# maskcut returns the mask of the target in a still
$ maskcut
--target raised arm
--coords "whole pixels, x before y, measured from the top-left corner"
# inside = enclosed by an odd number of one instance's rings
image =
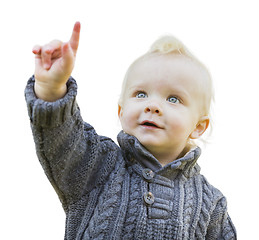
[[[54,40],[47,44],[43,46],[38,45],[33,48],[33,52],[35,55],[35,92],[37,97],[46,101],[52,102],[57,100],[61,98],[66,94],[67,90],[66,82],[67,82],[71,74],[74,67],[76,55],[79,43],[80,31],[80,23],[76,22],[74,26],[72,34],[70,40],[67,42],[63,42],[59,40]]]
[[[98,184],[102,184],[112,170],[117,160],[118,147],[111,139],[97,135],[93,127],[83,121],[76,101],[77,87],[76,81],[70,75],[74,65],[76,53],[79,41],[80,23],[76,23],[70,40],[67,44],[60,41],[54,41],[42,47],[38,46],[34,47],[33,51],[36,56],[36,63],[35,76],[30,78],[25,90],[25,95],[38,158],[49,180],[59,196],[65,210],[67,210],[70,204],[77,201],[83,196],[88,193]]]

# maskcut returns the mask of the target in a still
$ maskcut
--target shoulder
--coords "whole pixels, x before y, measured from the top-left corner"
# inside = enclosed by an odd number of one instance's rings
[[[235,230],[227,212],[227,201],[225,197],[219,189],[210,184],[206,178],[203,175],[199,174],[193,177],[193,181],[195,182],[194,190],[196,193],[196,201],[195,199],[196,205],[195,212],[196,217],[194,219],[195,225],[194,223],[195,229],[195,235],[203,238],[207,233],[209,237],[210,236],[214,236],[209,239],[222,239],[218,237],[222,235],[226,235],[230,232],[233,235],[235,232]],[[233,239],[231,238],[223,238],[226,239]]]
[[[219,201],[225,199],[225,198],[221,191],[216,187],[211,184],[204,175],[200,174],[197,176],[199,179],[199,181],[198,181],[200,185],[201,191],[204,201],[208,201],[212,203],[211,204],[215,206]]]
[[[187,199],[192,198],[197,199],[195,200],[195,204],[197,207],[197,211],[204,215],[204,218],[209,218],[211,214],[214,210],[219,202],[223,201],[225,203],[226,201],[224,196],[220,190],[209,183],[209,181],[201,174],[195,174],[197,175],[191,177],[187,179],[184,186],[184,190],[187,195],[186,197]]]
[[[185,204],[187,207],[192,203],[195,207],[197,213],[199,212],[202,216],[203,214],[203,219],[207,219],[207,221],[219,202],[224,202],[226,205],[226,201],[224,196],[220,190],[209,183],[209,181],[201,174],[197,172],[194,176],[188,178],[187,177],[183,187],[185,195]]]
[[[218,226],[219,222],[223,221],[223,220],[227,215],[227,200],[226,198],[220,190],[211,184],[209,182],[203,175],[199,174],[196,181],[199,182],[199,186],[195,186],[199,189],[198,197],[200,204],[200,219],[199,221],[201,225],[205,227],[205,229],[210,225],[215,222],[218,222],[218,224],[213,224]]]
[[[199,176],[202,181],[202,193],[201,212],[200,216],[202,216],[199,221],[199,224],[206,226],[207,232],[206,237],[210,239],[232,239],[232,240],[236,239],[236,230],[232,221],[228,213],[227,204],[227,200],[220,190],[215,187],[208,182],[206,178],[202,175]],[[204,221],[205,218],[208,221]]]
[[[119,150],[119,146],[110,138],[105,136],[99,135],[96,132],[94,127],[88,123],[86,122],[84,122],[84,133],[87,146],[88,145],[92,145],[97,144],[97,146],[101,148],[99,149],[102,151],[108,150],[106,151],[117,150],[115,151]]]

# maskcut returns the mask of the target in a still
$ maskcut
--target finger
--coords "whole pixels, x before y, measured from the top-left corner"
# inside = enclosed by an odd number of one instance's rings
[[[51,41],[51,42],[47,44],[42,47],[42,51],[47,51],[49,53],[53,53],[55,51],[59,51],[61,50],[62,42],[63,41],[58,40],[55,40]]]
[[[32,50],[32,52],[36,55],[42,54],[41,53],[41,46],[39,45],[35,45]]]
[[[36,74],[36,73],[40,72],[40,71],[42,68],[42,61],[40,56],[36,55],[35,60],[35,76]]]
[[[43,67],[47,70],[49,70],[51,66],[51,52],[47,51],[49,50],[44,50],[43,52],[42,50],[41,56]]]
[[[43,67],[47,70],[49,70],[51,66],[52,60],[53,58],[57,58],[57,56],[61,55],[61,48],[62,42],[58,40],[55,40],[42,47],[41,52],[41,56]]]
[[[71,69],[69,68],[73,67],[74,58],[71,47],[69,43],[64,43],[62,46],[62,64],[64,69]]]
[[[76,54],[78,47],[79,43],[80,33],[81,26],[80,22],[76,22],[74,26],[72,34],[69,42],[72,49],[74,53],[74,55]]]

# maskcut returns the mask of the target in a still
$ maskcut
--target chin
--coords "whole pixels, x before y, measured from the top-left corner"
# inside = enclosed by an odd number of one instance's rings
[[[161,142],[158,143],[157,141],[143,141],[139,140],[142,145],[147,149],[149,150],[156,149],[160,149],[161,147]]]

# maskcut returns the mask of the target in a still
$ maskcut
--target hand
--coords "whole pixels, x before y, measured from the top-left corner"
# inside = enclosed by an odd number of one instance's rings
[[[79,43],[80,29],[80,23],[76,22],[69,42],[64,42],[57,40],[55,40],[43,46],[35,46],[32,51],[35,55],[35,92],[38,97],[46,101],[54,101],[64,96],[67,90],[66,87],[66,83],[70,76],[74,67],[76,55]]]

